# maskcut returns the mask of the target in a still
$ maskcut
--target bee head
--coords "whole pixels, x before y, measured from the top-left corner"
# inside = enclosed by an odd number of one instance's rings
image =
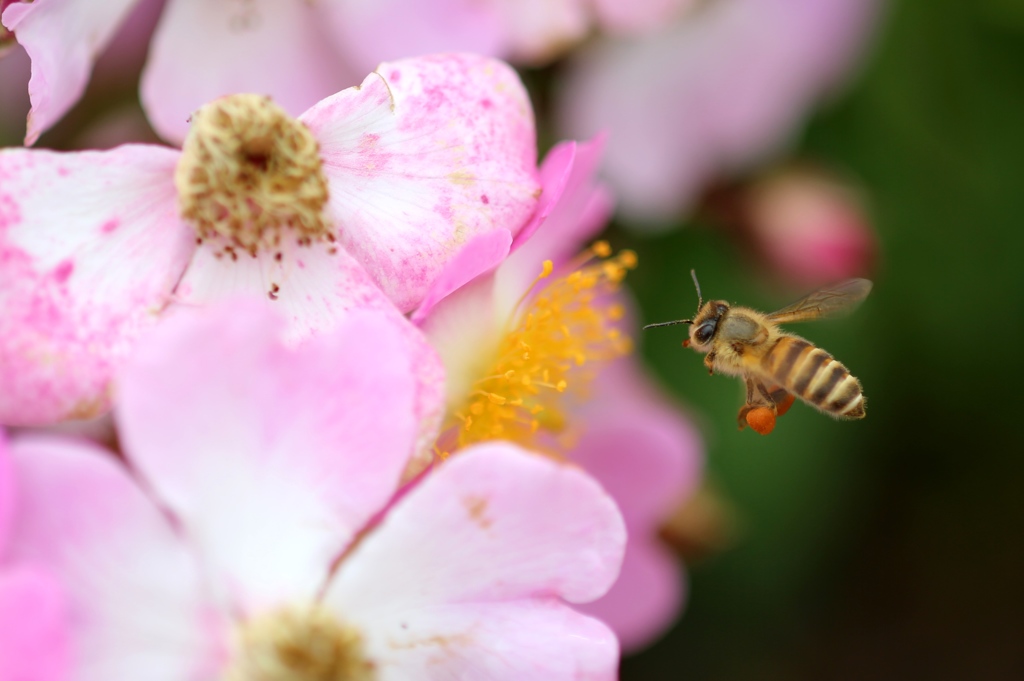
[[[714,337],[720,321],[729,309],[729,304],[725,301],[710,301],[705,304],[702,298],[701,289],[694,270],[690,271],[698,296],[698,310],[696,316],[692,319],[677,320],[647,325],[644,329],[681,324],[687,324],[691,325],[688,339],[682,342],[684,347],[692,346],[699,352],[710,352],[710,342]]]
[[[704,303],[700,308],[692,323],[689,335],[689,343],[695,350],[706,352],[709,348],[710,343],[717,332],[719,323],[728,311],[730,306],[726,301],[717,300]]]

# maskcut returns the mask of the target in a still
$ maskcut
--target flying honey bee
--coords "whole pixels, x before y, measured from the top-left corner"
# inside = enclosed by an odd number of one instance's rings
[[[716,300],[704,303],[695,271],[690,270],[698,295],[698,312],[694,318],[647,325],[643,329],[680,324],[690,324],[689,338],[682,345],[705,354],[704,364],[712,375],[716,372],[742,377],[746,387],[746,401],[737,418],[741,431],[747,424],[764,436],[774,429],[776,417],[784,414],[798,397],[811,406],[840,419],[859,419],[865,417],[865,401],[859,381],[839,362],[827,352],[804,339],[780,330],[778,324],[836,317],[850,311],[867,297],[873,284],[865,279],[852,279],[814,292],[794,303],[770,314]]]

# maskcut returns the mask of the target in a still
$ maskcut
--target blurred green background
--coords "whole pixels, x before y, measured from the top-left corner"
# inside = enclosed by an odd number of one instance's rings
[[[709,473],[737,509],[742,527],[734,547],[693,567],[687,614],[659,644],[623,663],[624,681],[675,679],[1024,679],[1024,454],[1021,356],[1024,340],[1024,3],[1020,0],[905,0],[892,3],[864,70],[847,94],[809,123],[797,151],[843,170],[865,186],[881,244],[873,294],[852,318],[794,329],[833,353],[861,379],[869,400],[869,417],[860,422],[836,422],[798,404],[768,438],[736,430],[734,418],[742,399],[738,380],[706,374],[699,355],[678,346],[686,330],[649,332],[643,339],[645,357],[675,395],[691,408],[707,440]],[[760,280],[724,234],[696,222],[666,236],[644,237],[617,228],[612,240],[639,252],[641,267],[630,279],[648,322],[692,314],[696,297],[687,270],[696,266],[706,298],[721,298],[769,311],[791,301]]]

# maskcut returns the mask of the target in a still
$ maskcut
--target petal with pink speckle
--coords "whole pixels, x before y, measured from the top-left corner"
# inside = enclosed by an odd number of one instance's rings
[[[499,228],[516,235],[535,210],[539,193],[533,116],[527,96],[514,71],[501,62],[474,56],[449,54],[384,63],[359,86],[325,99],[300,117],[317,137],[330,187],[329,213],[338,230],[340,244],[360,262],[401,311],[415,309],[447,262],[474,236]]]
[[[15,425],[41,424],[71,418],[86,418],[103,412],[109,405],[108,384],[117,363],[129,354],[136,341],[155,322],[192,254],[194,233],[178,219],[173,174],[178,152],[155,146],[126,146],[107,152],[78,152],[60,153],[37,150],[10,149],[0,152],[0,385],[0,422]]]

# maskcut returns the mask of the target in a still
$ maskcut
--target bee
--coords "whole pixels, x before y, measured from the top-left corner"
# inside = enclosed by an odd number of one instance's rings
[[[698,312],[694,318],[647,325],[644,329],[681,324],[690,324],[689,337],[682,345],[705,354],[704,363],[710,374],[719,373],[742,377],[746,388],[746,400],[736,419],[741,430],[747,425],[764,436],[774,430],[776,417],[784,414],[797,397],[817,409],[840,419],[862,419],[865,415],[865,401],[860,383],[845,366],[824,350],[802,338],[781,330],[778,324],[837,317],[850,311],[865,299],[873,285],[867,279],[851,279],[814,292],[792,304],[768,314],[715,299],[704,304],[695,271],[690,270],[698,295]]]

